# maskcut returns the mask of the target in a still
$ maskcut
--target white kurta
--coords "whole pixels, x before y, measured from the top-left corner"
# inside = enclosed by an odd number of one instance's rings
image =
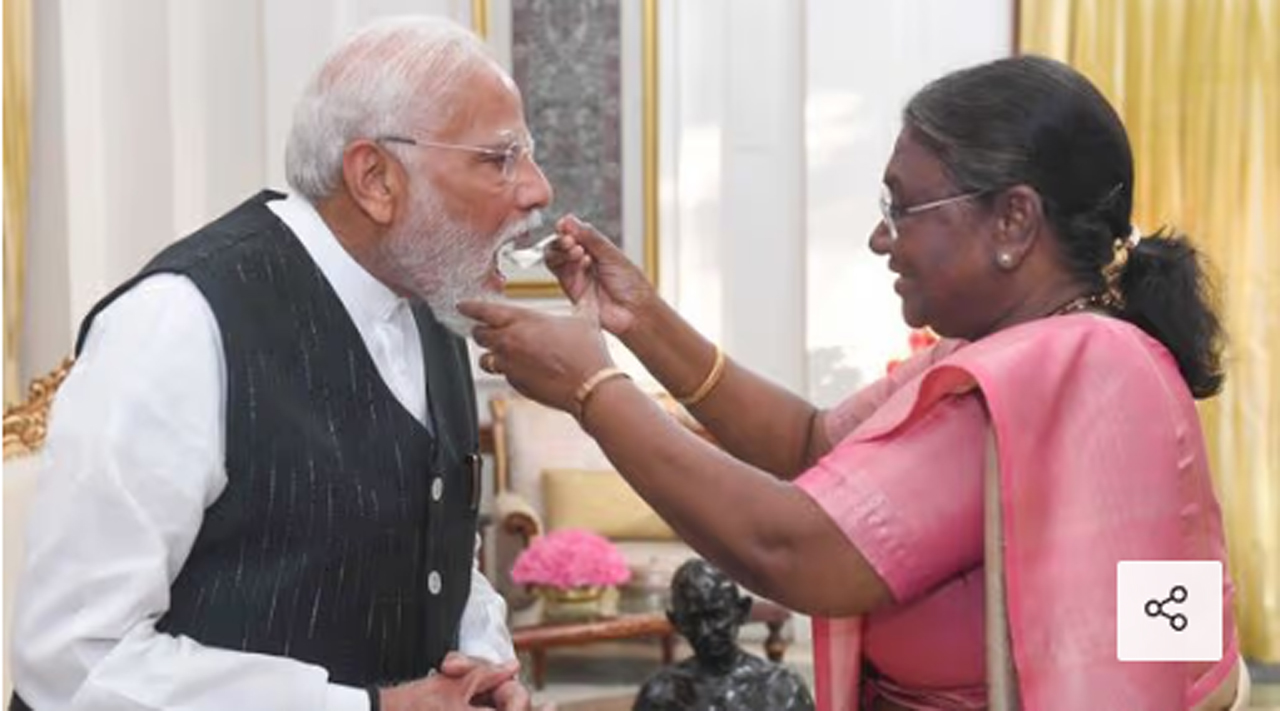
[[[154,625],[169,607],[169,592],[195,541],[205,511],[225,489],[226,366],[216,319],[200,291],[187,277],[168,274],[148,277],[97,315],[75,367],[60,388],[55,404],[28,535],[28,559],[15,604],[12,662],[15,687],[37,711],[173,709],[219,711],[242,709],[365,711],[370,706],[364,690],[329,683],[326,669],[291,659],[202,646],[191,639],[158,633]],[[410,306],[353,260],[307,201],[293,196],[268,204],[300,240],[332,286],[354,322],[382,378],[406,409],[429,428],[421,344]],[[515,657],[505,623],[506,605],[479,571],[472,569],[470,595],[460,626],[460,651],[499,662]]]

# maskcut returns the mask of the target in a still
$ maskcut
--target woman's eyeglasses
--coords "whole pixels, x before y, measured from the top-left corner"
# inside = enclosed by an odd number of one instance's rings
[[[896,241],[899,235],[896,222],[906,217],[954,203],[978,197],[988,191],[975,191],[910,206],[898,206],[893,203],[892,194],[888,187],[882,184],[879,204],[882,220],[888,229],[892,241]]]

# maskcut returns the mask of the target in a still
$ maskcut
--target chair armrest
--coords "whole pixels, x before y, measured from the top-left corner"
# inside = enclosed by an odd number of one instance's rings
[[[525,545],[543,532],[544,528],[541,518],[537,512],[527,500],[515,493],[510,491],[499,492],[495,499],[494,505],[496,516],[502,531],[520,537]]]

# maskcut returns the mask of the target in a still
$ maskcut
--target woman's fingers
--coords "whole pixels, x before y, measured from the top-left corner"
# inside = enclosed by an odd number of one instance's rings
[[[464,300],[458,303],[458,312],[465,316],[488,326],[502,328],[511,324],[534,313],[528,309],[508,304],[491,301]]]
[[[575,313],[598,328],[600,322],[600,307],[598,289],[598,284],[592,279],[585,286],[575,303]]]
[[[571,238],[562,236],[561,241],[545,252],[545,262],[549,268],[553,270],[582,261],[590,258],[584,248]],[[569,242],[563,246],[562,242]]]
[[[573,239],[576,244],[583,248],[588,256],[597,260],[626,259],[614,242],[600,232],[592,225],[579,219],[574,215],[570,214],[563,217],[557,222],[557,231]]]

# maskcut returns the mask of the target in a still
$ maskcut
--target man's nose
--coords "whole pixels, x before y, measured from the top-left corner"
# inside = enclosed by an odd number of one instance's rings
[[[530,158],[520,169],[520,173],[517,178],[517,198],[518,206],[524,211],[544,208],[551,204],[554,198],[554,190],[541,169],[535,161]]]

